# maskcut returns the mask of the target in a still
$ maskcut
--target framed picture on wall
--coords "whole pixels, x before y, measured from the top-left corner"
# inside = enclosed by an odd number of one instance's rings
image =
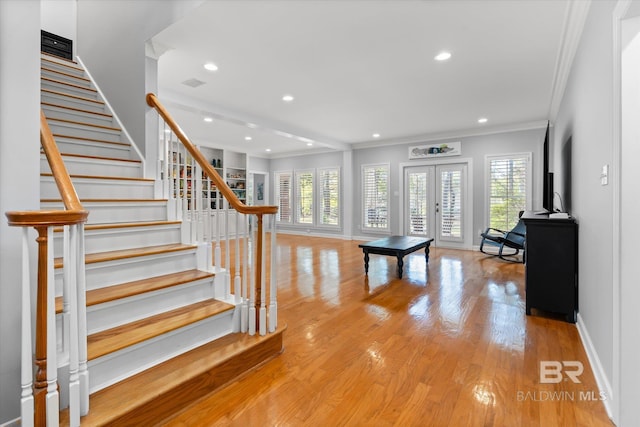
[[[461,141],[456,142],[442,143],[426,145],[414,146],[409,146],[409,159],[420,159],[437,157],[454,156],[461,155]]]

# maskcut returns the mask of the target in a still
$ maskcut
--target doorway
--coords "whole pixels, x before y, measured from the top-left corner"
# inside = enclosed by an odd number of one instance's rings
[[[466,216],[467,206],[467,164],[452,164],[408,166],[404,168],[403,234],[408,235],[426,237],[433,237],[435,246],[460,247],[465,244],[467,223],[471,219]]]

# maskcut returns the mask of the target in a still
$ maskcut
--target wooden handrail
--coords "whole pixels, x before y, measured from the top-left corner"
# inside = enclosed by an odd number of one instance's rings
[[[146,97],[147,104],[151,107],[156,109],[157,113],[162,117],[206,174],[214,183],[233,209],[240,213],[260,215],[267,214],[275,214],[278,210],[278,206],[249,206],[241,202],[232,190],[228,186],[224,180],[210,164],[202,154],[188,138],[159,101],[155,94],[149,92]]]

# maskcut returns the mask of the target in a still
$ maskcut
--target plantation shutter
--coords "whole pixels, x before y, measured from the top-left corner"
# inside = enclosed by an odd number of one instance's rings
[[[330,169],[324,169],[319,172],[319,183],[320,189],[319,193],[320,201],[319,199],[320,216],[319,220],[321,225],[338,226],[340,217],[340,179],[339,169],[335,168]]]
[[[276,191],[276,195],[278,199],[276,202],[278,207],[277,221],[285,223],[291,223],[291,172],[277,172],[275,179],[277,188]]]
[[[296,222],[302,224],[313,224],[313,172],[309,171],[304,172],[296,172]]]
[[[441,172],[441,213],[440,218],[441,236],[445,237],[458,238],[462,238],[462,171],[456,170],[447,170]]]
[[[388,197],[389,175],[389,165],[370,165],[368,166],[363,166],[362,172],[363,194],[363,227],[374,229],[388,229]]]
[[[515,226],[519,219],[519,212],[526,209],[527,205],[528,185],[527,179],[528,175],[529,155],[495,158],[490,159],[489,164],[490,177],[489,178],[489,226],[495,228],[502,230],[510,230]]]

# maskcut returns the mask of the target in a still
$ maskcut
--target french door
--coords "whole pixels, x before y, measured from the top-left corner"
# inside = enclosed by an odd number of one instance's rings
[[[446,165],[424,166],[414,166],[405,168],[404,226],[406,235],[435,237],[435,244],[447,246],[447,244],[464,242],[465,218],[464,211],[466,176],[466,164],[447,164]]]

